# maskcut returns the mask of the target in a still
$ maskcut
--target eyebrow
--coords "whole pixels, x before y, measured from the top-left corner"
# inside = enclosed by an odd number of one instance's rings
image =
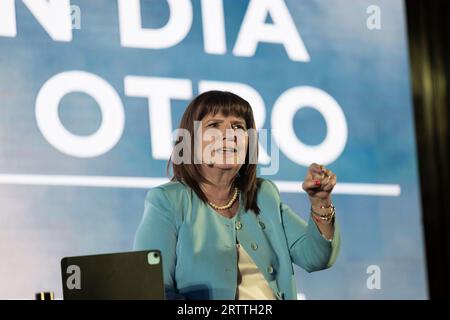
[[[225,120],[213,118],[211,119],[210,119],[206,122],[210,122],[213,121],[218,122],[220,123],[224,121]],[[239,120],[233,120],[230,122],[235,123],[239,123],[244,125],[246,124],[245,121]]]

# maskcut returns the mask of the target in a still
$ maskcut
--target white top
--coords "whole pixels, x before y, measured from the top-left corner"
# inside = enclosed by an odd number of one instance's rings
[[[276,300],[275,296],[267,281],[256,265],[243,247],[237,244],[238,262],[238,276],[236,298],[238,300]]]

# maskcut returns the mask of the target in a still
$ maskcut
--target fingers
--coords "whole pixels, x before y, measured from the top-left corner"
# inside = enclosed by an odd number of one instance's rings
[[[315,190],[319,188],[320,188],[321,184],[320,180],[309,179],[305,179],[302,185],[302,188],[307,192],[310,190]]]
[[[325,167],[325,166],[314,163],[312,164],[311,164],[308,170],[308,174],[311,174],[312,178],[315,179],[320,179],[321,181],[326,177],[331,175],[332,173],[331,171],[326,168]]]
[[[323,172],[324,167],[316,163],[312,163],[307,170],[313,174],[322,174]]]
[[[320,187],[322,183],[321,181],[322,175],[323,170],[321,166],[315,163],[314,163],[309,166],[304,182],[302,186],[305,191],[312,189],[316,189]]]
[[[328,169],[323,166],[316,163],[309,165],[308,172],[302,185],[302,186],[305,191],[309,193],[313,193],[319,191],[319,190],[329,192],[333,189],[336,183],[337,179],[336,175],[332,171]]]
[[[324,185],[323,185],[322,189],[327,192],[331,192],[331,191],[334,187],[336,185],[337,179],[336,175],[332,173],[331,174],[331,175],[324,179],[327,180],[328,178],[328,181],[325,181]]]

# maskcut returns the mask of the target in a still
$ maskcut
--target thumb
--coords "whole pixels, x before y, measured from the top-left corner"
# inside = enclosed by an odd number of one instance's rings
[[[303,182],[302,187],[306,192],[312,191],[314,192],[318,189],[320,188],[321,184],[320,180],[308,179]]]

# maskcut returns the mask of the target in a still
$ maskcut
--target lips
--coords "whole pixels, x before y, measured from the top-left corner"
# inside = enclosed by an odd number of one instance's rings
[[[216,152],[221,153],[233,153],[237,152],[237,149],[235,148],[219,148],[215,150]]]

